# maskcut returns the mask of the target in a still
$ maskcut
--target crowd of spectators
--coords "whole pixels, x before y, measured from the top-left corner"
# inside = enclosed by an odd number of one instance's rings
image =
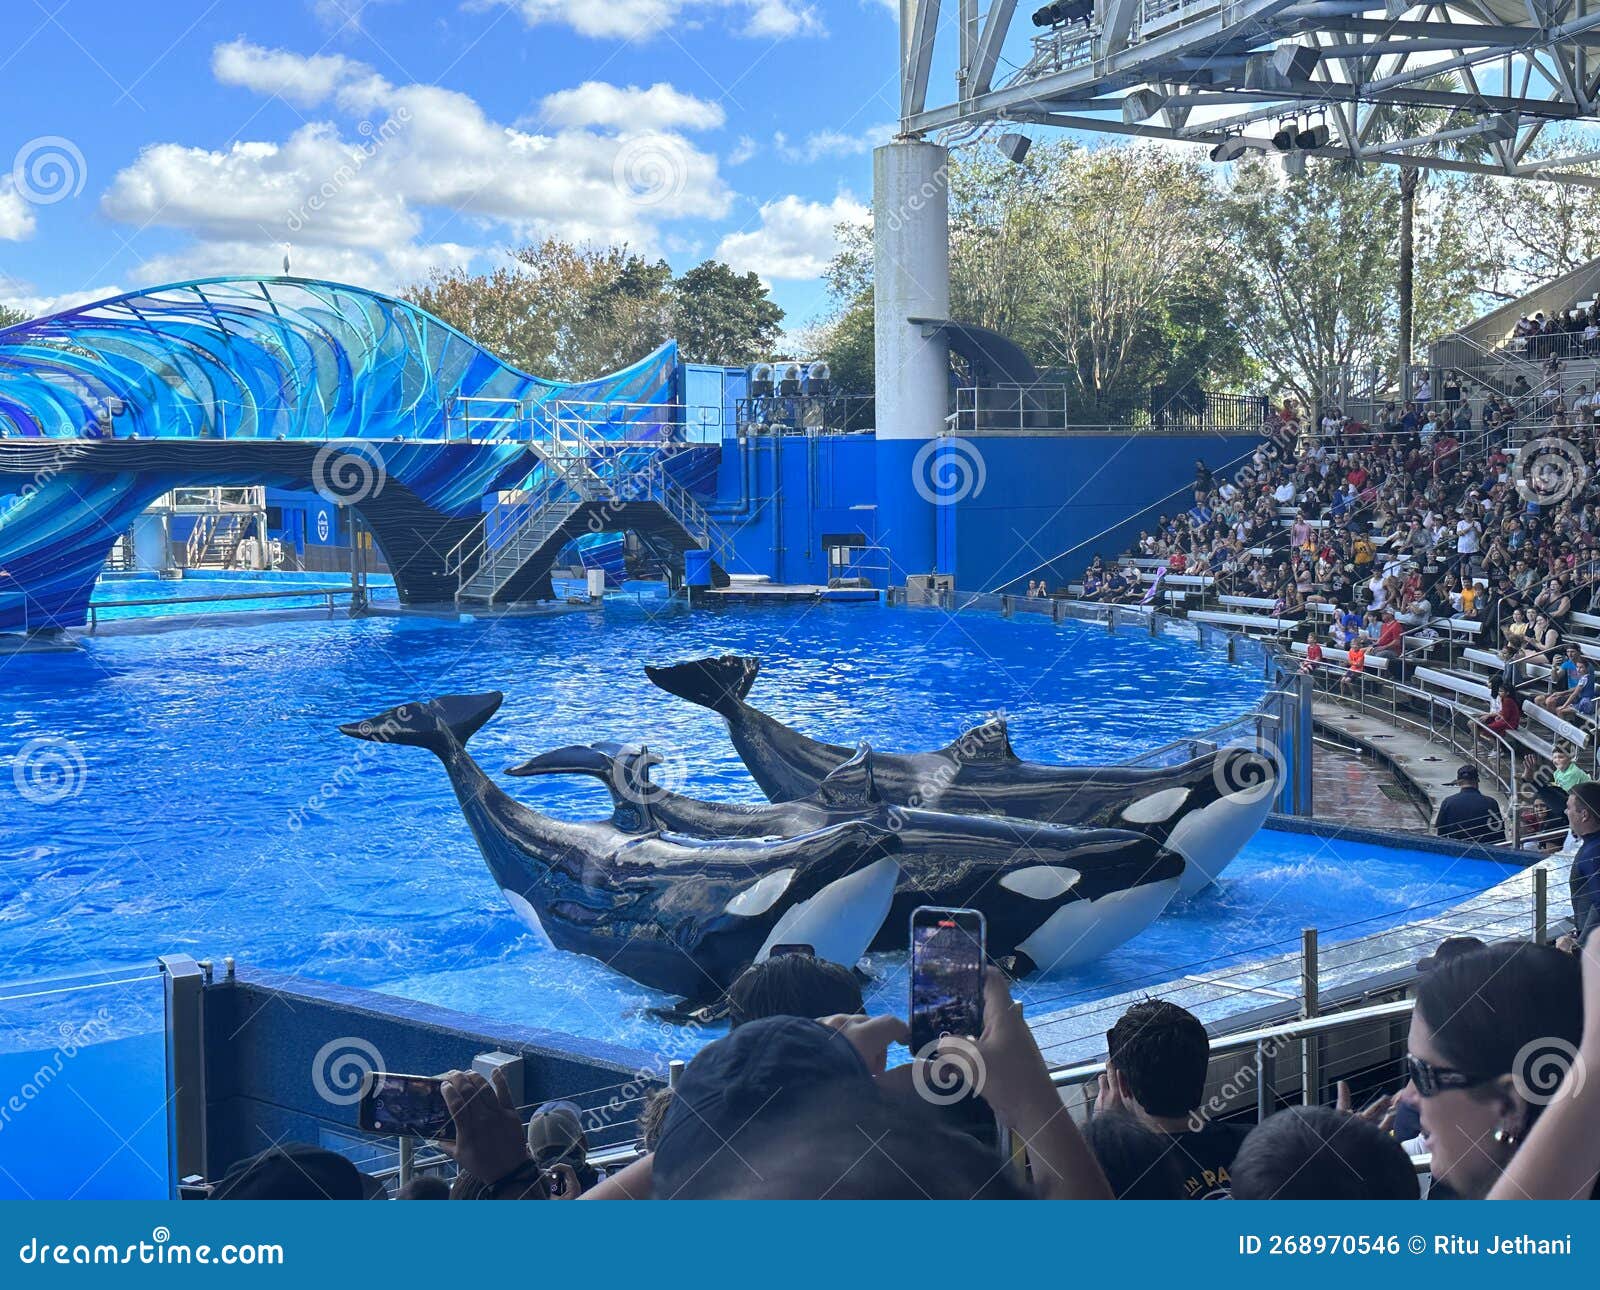
[[[1600,937],[1549,946],[1456,938],[1419,963],[1405,1068],[1392,1084],[1369,1087],[1359,1110],[1344,1084],[1333,1106],[1286,1108],[1258,1123],[1236,1121],[1207,1092],[1212,1046],[1197,1017],[1170,1002],[1148,999],[1129,1008],[1110,1031],[1104,1072],[1087,1094],[1090,1111],[1082,1125],[1068,1110],[1003,973],[987,973],[982,1034],[940,1041],[982,1072],[955,1097],[916,1061],[891,1063],[891,1048],[908,1040],[907,1024],[896,1016],[866,1016],[848,970],[798,954],[750,968],[729,1033],[698,1052],[672,1090],[652,1098],[640,1120],[642,1156],[606,1177],[589,1164],[580,1111],[567,1103],[546,1104],[524,1125],[501,1073],[450,1072],[443,1085],[456,1136],[441,1145],[460,1165],[454,1183],[417,1177],[401,1199],[1417,1199],[1422,1193],[1411,1155],[1429,1152],[1429,1198],[1589,1198],[1600,1179],[1600,1081],[1584,1081],[1585,1064],[1600,1062]],[[240,1162],[211,1190],[214,1199],[371,1199],[387,1190],[334,1151],[290,1143]],[[1555,1069],[1547,1059],[1552,1043],[1575,1056]]]
[[[1159,518],[1122,561],[1093,561],[1077,598],[1130,605],[1155,603],[1168,590],[1209,577],[1208,608],[1221,596],[1245,597],[1306,646],[1307,668],[1333,673],[1346,691],[1361,683],[1374,657],[1389,659],[1388,674],[1401,681],[1455,620],[1477,630],[1465,643],[1498,655],[1501,667],[1481,722],[1492,732],[1514,735],[1530,702],[1580,728],[1594,726],[1599,676],[1573,637],[1573,615],[1600,613],[1600,491],[1595,476],[1600,399],[1584,385],[1565,390],[1559,360],[1546,363],[1545,386],[1519,400],[1490,395],[1475,412],[1447,377],[1444,391],[1455,401],[1390,404],[1369,426],[1330,408],[1312,425],[1290,401],[1268,422],[1264,443],[1227,475],[1197,462],[1192,507]],[[1541,783],[1558,768],[1540,761]],[[1324,656],[1328,648],[1343,652],[1336,665]]]

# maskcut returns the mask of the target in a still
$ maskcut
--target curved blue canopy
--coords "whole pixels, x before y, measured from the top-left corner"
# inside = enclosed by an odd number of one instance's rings
[[[462,399],[508,400],[522,404],[479,404],[479,417],[521,417],[531,433],[562,404],[612,404],[602,419],[615,421],[617,405],[666,405],[676,401],[677,347],[672,341],[628,368],[595,380],[561,384],[511,367],[451,326],[403,300],[353,286],[300,278],[223,277],[179,283],[122,295],[0,330],[0,436],[295,439],[370,438],[441,439],[462,433]],[[644,406],[627,418],[657,424],[667,416]]]

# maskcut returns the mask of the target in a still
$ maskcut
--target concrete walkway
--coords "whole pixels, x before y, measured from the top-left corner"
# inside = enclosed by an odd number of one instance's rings
[[[1456,790],[1450,782],[1461,763],[1460,758],[1446,745],[1433,743],[1424,736],[1376,717],[1358,713],[1332,702],[1318,699],[1314,704],[1313,713],[1315,724],[1333,738],[1346,740],[1372,752],[1390,764],[1398,775],[1426,795],[1429,803],[1429,821],[1436,815],[1439,804]],[[1505,798],[1485,781],[1485,791],[1505,809]]]

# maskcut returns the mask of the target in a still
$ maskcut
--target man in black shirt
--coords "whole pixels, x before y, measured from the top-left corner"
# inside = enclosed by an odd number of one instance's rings
[[[1209,1060],[1209,1040],[1201,1021],[1185,1009],[1161,1000],[1146,1000],[1131,1007],[1108,1033],[1108,1067],[1101,1077],[1095,1112],[1123,1111],[1169,1143],[1168,1155],[1176,1159],[1189,1199],[1226,1199],[1230,1194],[1229,1168],[1250,1126],[1211,1122],[1201,1110]]]
[[[1435,831],[1440,837],[1473,842],[1500,844],[1504,843],[1504,824],[1499,805],[1479,789],[1479,773],[1475,766],[1465,765],[1459,769],[1454,783],[1458,790],[1440,804],[1435,823]]]

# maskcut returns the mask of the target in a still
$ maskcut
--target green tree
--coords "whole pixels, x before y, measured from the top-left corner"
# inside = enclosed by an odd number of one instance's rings
[[[1218,254],[1225,240],[1219,224],[1220,201],[1207,170],[1158,148],[1085,148],[1064,140],[1036,145],[1024,166],[1013,165],[982,149],[955,154],[950,171],[951,313],[957,319],[995,329],[1017,341],[1040,368],[1075,391],[1075,419],[1117,421],[1133,412],[1154,388],[1161,399],[1196,381],[1209,389],[1228,389],[1245,376],[1246,356],[1227,320],[1234,279],[1230,265]],[[839,383],[855,392],[870,392],[872,380],[871,234],[865,229],[845,225],[827,278],[833,311],[815,333]]]
[[[767,288],[755,272],[739,274],[722,262],[708,260],[685,273],[673,283],[673,331],[686,361],[728,365],[746,365],[772,354],[785,313],[770,298]]]
[[[9,327],[29,320],[31,315],[25,312],[0,303],[0,328]]]
[[[1401,259],[1401,189],[1383,167],[1366,168],[1312,161],[1303,176],[1287,179],[1267,160],[1239,162],[1224,212],[1237,264],[1246,284],[1238,299],[1239,337],[1272,386],[1290,391],[1311,406],[1320,401],[1327,381],[1335,372],[1376,370],[1388,381],[1396,375],[1399,306],[1396,291]],[[1417,328],[1425,335],[1447,330],[1472,312],[1477,270],[1458,186],[1440,184],[1419,207],[1415,257]]]
[[[1473,242],[1485,250],[1479,288],[1486,297],[1507,302],[1600,256],[1600,224],[1591,217],[1598,199],[1594,187],[1554,181],[1557,173],[1600,176],[1600,164],[1590,162],[1550,172],[1546,182],[1476,175],[1466,186],[1466,216]],[[1523,164],[1535,164],[1552,156],[1587,151],[1587,143],[1567,132],[1552,135],[1547,132],[1529,151]]]
[[[1331,372],[1386,366],[1393,352],[1398,193],[1390,178],[1340,166],[1312,164],[1300,178],[1286,179],[1270,161],[1251,159],[1238,164],[1224,210],[1237,261],[1247,281],[1238,316],[1242,341],[1275,388],[1286,388],[1312,407],[1320,400],[1325,379]]]
[[[709,260],[676,279],[665,261],[642,258],[625,246],[581,247],[554,238],[510,252],[511,263],[482,276],[461,268],[438,272],[406,293],[407,298],[460,330],[520,369],[559,380],[585,380],[628,366],[677,334],[688,360],[740,365],[771,351],[783,316],[755,274],[738,275],[725,265]]]

